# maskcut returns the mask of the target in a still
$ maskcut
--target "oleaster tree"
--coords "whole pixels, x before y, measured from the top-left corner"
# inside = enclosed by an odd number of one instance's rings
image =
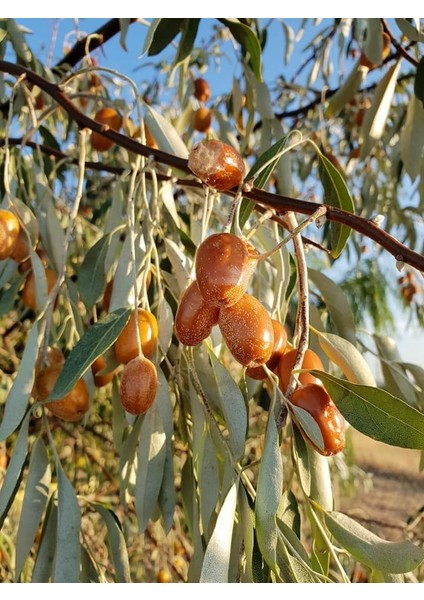
[[[0,197],[0,420],[0,580],[22,582],[354,582],[358,568],[369,582],[422,581],[424,552],[418,518],[398,541],[386,541],[360,520],[341,512],[334,490],[357,477],[350,438],[353,430],[397,448],[424,450],[424,365],[403,362],[390,335],[408,317],[418,329],[423,321],[421,274],[424,269],[422,245],[424,110],[423,22],[419,19],[336,19],[295,21],[287,19],[113,19],[65,49],[55,66],[43,64],[31,50],[28,32],[15,19],[0,19]],[[118,37],[125,51],[127,36],[137,31],[140,42],[132,78],[109,67],[104,58],[111,39]],[[215,72],[232,58],[232,82],[224,93],[214,91]],[[267,80],[268,63],[278,56],[280,74]]]

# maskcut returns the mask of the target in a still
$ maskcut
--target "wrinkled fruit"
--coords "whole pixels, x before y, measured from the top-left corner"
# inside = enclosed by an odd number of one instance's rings
[[[122,407],[128,412],[135,415],[139,415],[145,413],[153,403],[157,392],[157,372],[153,363],[145,357],[138,356],[126,364],[122,374],[120,385],[120,399]]]
[[[195,145],[189,153],[188,166],[195,175],[200,178],[202,182],[219,191],[226,191],[238,186],[242,183],[245,173],[245,168],[244,163],[239,153],[232,147],[219,140],[203,140]]]
[[[233,234],[227,233],[218,233],[210,236],[202,242],[197,251],[195,261],[196,276],[200,292],[208,303],[218,306],[230,306],[238,302],[245,292],[257,261],[249,252],[251,247],[240,238]]]
[[[309,440],[318,452],[325,456],[331,456],[343,450],[345,446],[345,423],[344,418],[324,387],[315,383],[311,383],[306,385],[298,387],[293,393],[290,399],[291,404],[303,409],[311,415],[319,427],[323,441],[323,446],[318,446],[307,436]]]
[[[218,321],[222,335],[231,353],[238,362],[246,367],[256,367],[264,364],[269,360],[274,346],[274,330],[271,317],[261,303],[253,296],[246,294],[235,304],[228,307],[221,308]]]

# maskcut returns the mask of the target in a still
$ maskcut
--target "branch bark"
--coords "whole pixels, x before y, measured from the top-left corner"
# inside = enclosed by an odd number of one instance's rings
[[[85,127],[102,134],[117,144],[136,154],[148,157],[153,156],[156,161],[184,172],[193,175],[189,169],[187,160],[156,149],[148,147],[125,135],[108,128],[82,113],[64,93],[59,85],[53,84],[25,67],[5,61],[0,61],[0,72],[5,72],[18,77],[25,75],[28,81],[38,86],[55,100],[81,128]],[[341,223],[371,239],[394,256],[395,260],[406,263],[424,273],[424,256],[410,249],[370,220],[348,212],[333,206],[325,205],[327,209],[327,218],[331,221]],[[316,203],[280,195],[254,188],[249,192],[243,192],[243,196],[265,207],[269,207],[281,212],[291,211],[307,215],[313,214],[317,208]],[[237,194],[237,188],[226,193],[233,196]],[[180,184],[184,186],[184,180],[180,180]]]

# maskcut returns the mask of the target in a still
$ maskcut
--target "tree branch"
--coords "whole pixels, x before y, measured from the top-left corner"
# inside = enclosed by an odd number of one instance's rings
[[[187,160],[144,145],[131,138],[106,127],[82,113],[63,92],[60,86],[51,83],[25,67],[4,61],[0,61],[0,72],[5,72],[18,77],[24,74],[29,82],[35,84],[57,101],[80,127],[85,127],[102,134],[117,144],[136,154],[148,157],[153,156],[156,161],[192,175],[189,169]],[[424,257],[405,246],[370,220],[333,206],[326,205],[328,219],[345,225],[371,239],[394,256],[396,260],[406,263],[424,273]],[[243,196],[265,207],[270,207],[280,212],[291,211],[303,214],[310,215],[318,208],[316,203],[275,194],[254,188],[249,192],[243,192]],[[238,190],[234,189],[226,193],[235,197]],[[184,180],[180,180],[180,185],[185,185]]]

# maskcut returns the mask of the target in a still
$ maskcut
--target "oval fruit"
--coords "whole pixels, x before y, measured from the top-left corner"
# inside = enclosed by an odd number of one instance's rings
[[[230,352],[239,363],[246,367],[256,367],[264,364],[269,360],[274,346],[274,330],[271,317],[261,303],[251,295],[245,294],[237,303],[231,306],[221,308],[218,321],[221,332]]]
[[[35,285],[35,276],[33,271],[27,277],[23,289],[22,294],[22,298],[24,305],[33,310],[36,310],[37,306],[36,302]],[[47,290],[49,296],[55,284],[57,279],[57,275],[54,271],[50,269],[46,269],[45,272],[47,283]]]
[[[95,114],[94,120],[118,132],[122,124],[122,119],[118,112],[114,108],[108,107],[104,107]],[[91,145],[96,151],[103,152],[109,150],[114,144],[114,142],[103,135],[92,130],[91,137]]]
[[[189,154],[188,162],[188,166],[195,175],[200,178],[202,182],[219,191],[226,191],[238,186],[242,183],[245,173],[245,165],[239,153],[231,146],[219,140],[202,140],[193,147]]]
[[[280,359],[276,368],[276,373],[279,378],[279,387],[284,393],[287,389],[295,361],[297,349],[293,349],[283,355]],[[302,365],[301,369],[315,369],[324,371],[324,367],[320,358],[314,351],[307,349]],[[301,385],[312,384],[320,384],[320,380],[310,373],[302,373],[298,375],[298,380]]]
[[[41,353],[37,358],[35,365],[35,371],[36,377],[39,372],[47,367],[57,366],[58,367],[63,367],[65,360],[64,356],[61,350],[56,347],[48,347],[44,357],[43,363],[41,366]]]
[[[10,257],[15,245],[17,242],[20,230],[20,223],[16,216],[9,210],[0,209],[0,261]]]
[[[24,230],[21,228],[19,232],[18,237],[10,255],[10,259],[11,258],[18,263],[23,264],[30,256],[30,249],[28,243],[28,238]]]
[[[194,80],[194,94],[195,98],[201,102],[205,102],[209,100],[211,96],[211,89],[208,81],[203,78],[198,78]]]
[[[113,380],[116,370],[111,371],[104,374],[98,374],[107,366],[103,356],[100,356],[95,359],[91,366],[91,369],[93,374],[94,382],[96,387],[104,387]]]
[[[32,269],[32,263],[31,258],[26,259],[26,260],[19,264],[18,270],[22,275],[31,269]],[[47,266],[47,258],[45,252],[40,248],[36,250],[36,253],[45,267]]]
[[[89,407],[89,395],[87,387],[83,379],[79,379],[70,392],[61,399],[45,403],[44,406],[48,408],[52,414],[61,419],[66,421],[73,422],[80,420],[85,414]],[[35,382],[35,387],[36,397],[41,401],[45,400],[51,393],[62,369],[62,365],[54,364],[41,370],[38,375]]]
[[[273,319],[272,322],[274,333],[274,343],[272,352],[270,357],[266,364],[267,367],[272,371],[275,369],[281,357],[287,349],[287,333],[285,327],[277,320]],[[259,367],[251,367],[246,369],[246,375],[256,380],[264,380],[267,376],[263,366]]]
[[[123,409],[132,414],[137,415],[145,413],[153,403],[156,396],[158,382],[156,369],[153,363],[145,357],[138,356],[126,364],[122,374],[120,386],[120,399]]]
[[[193,126],[196,131],[202,132],[206,132],[210,128],[212,120],[212,112],[210,108],[205,107],[201,107],[195,111],[193,121]]]
[[[115,355],[118,362],[125,364],[138,356],[138,352],[136,331],[136,321],[135,312],[133,311],[128,322],[115,342]],[[158,337],[158,326],[156,318],[153,314],[143,309],[139,308],[137,312],[137,319],[140,338],[143,353],[146,357],[150,357],[153,353],[155,349]]]
[[[197,345],[209,336],[212,328],[218,321],[219,311],[219,307],[212,305],[205,301],[198,287],[197,281],[193,281],[180,297],[175,319],[175,329],[178,340],[182,343],[189,346]]]
[[[252,273],[256,264],[256,260],[253,255],[249,253],[250,247],[239,237],[230,233],[218,233],[210,236],[201,243],[196,254],[195,261],[196,277],[201,294],[208,303],[218,306],[230,306],[238,301],[246,291]]]
[[[290,399],[291,404],[303,409],[311,415],[317,424],[321,432],[323,440],[323,448],[318,447],[308,436],[308,439],[319,453],[325,456],[333,455],[343,450],[345,446],[345,422],[344,418],[324,387],[315,383],[311,383],[306,385],[298,387],[293,393]]]

